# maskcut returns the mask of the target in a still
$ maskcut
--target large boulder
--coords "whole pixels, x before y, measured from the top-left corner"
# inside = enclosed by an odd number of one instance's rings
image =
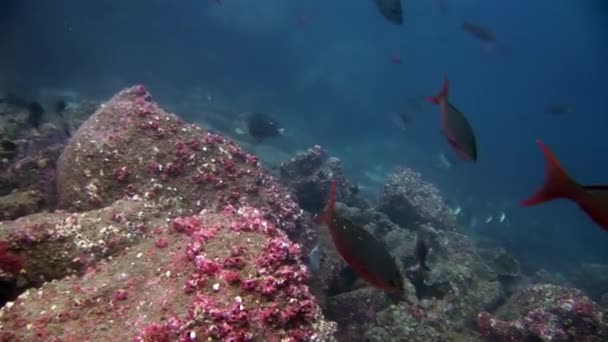
[[[336,325],[324,321],[320,309],[306,286],[310,273],[300,261],[300,248],[272,223],[264,219],[261,211],[251,207],[243,207],[238,210],[228,205],[220,214],[206,212],[201,215],[176,218],[154,230],[153,236],[135,245],[111,260],[97,264],[81,277],[74,276],[46,283],[38,289],[28,290],[16,300],[7,304],[0,312],[0,335],[3,340],[28,341],[59,341],[84,339],[94,341],[296,341],[317,339],[330,342]]]
[[[184,123],[178,116],[166,112],[157,105],[143,86],[136,86],[121,91],[104,104],[81,126],[59,158],[57,175],[59,207],[71,211],[83,211],[106,206],[125,196],[143,198],[172,208],[173,215],[183,215],[196,213],[203,209],[219,210],[227,205],[252,205],[262,210],[266,218],[278,225],[298,241],[305,241],[307,234],[313,234],[310,230],[300,225],[301,210],[289,196],[259,165],[258,158],[244,151],[238,144],[219,135],[206,132],[196,125]]]
[[[381,200],[380,210],[388,214],[391,220],[405,228],[414,227],[421,224],[428,224],[437,229],[446,230],[454,230],[456,226],[456,217],[451,213],[449,208],[440,191],[431,183],[422,179],[421,174],[403,166],[387,176]]]

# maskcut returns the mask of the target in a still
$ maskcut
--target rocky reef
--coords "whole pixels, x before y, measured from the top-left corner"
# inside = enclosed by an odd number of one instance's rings
[[[309,270],[301,263],[301,245],[292,242],[286,233],[303,240],[310,231],[298,206],[278,184],[260,168],[256,157],[245,152],[234,142],[186,123],[159,108],[142,86],[134,86],[119,93],[98,109],[80,128],[61,152],[56,171],[57,191],[43,194],[56,197],[58,211],[30,214],[26,210],[0,224],[0,238],[9,246],[4,255],[22,258],[23,266],[19,273],[3,272],[3,282],[14,285],[14,295],[28,289],[2,308],[0,334],[3,340],[57,341],[84,338],[100,340],[170,341],[225,340],[240,341],[271,340],[332,340],[335,324],[325,321],[318,305],[308,289]]]
[[[551,285],[535,285],[519,292],[512,296],[507,303],[500,308],[495,315],[484,312],[478,314],[476,320],[479,331],[490,341],[526,341],[530,340],[553,341],[608,341],[608,323],[595,303],[576,289]]]
[[[481,248],[460,230],[439,189],[410,168],[399,168],[388,175],[378,204],[364,198],[343,172],[342,161],[316,145],[281,164],[277,180],[262,168],[258,158],[244,150],[237,142],[184,121],[159,107],[144,87],[136,86],[123,90],[97,108],[68,140],[54,124],[44,124],[37,130],[21,132],[17,155],[0,168],[0,227],[0,285],[3,306],[0,312],[0,341],[70,341],[74,340],[165,341],[521,341],[528,340],[599,341],[608,339],[603,309],[575,288],[545,284],[552,281],[545,271],[531,277],[522,276],[519,263],[503,248]],[[404,277],[404,295],[397,300],[359,279],[338,254],[326,227],[312,220],[323,209],[332,179],[338,184],[337,213],[371,232],[392,254]],[[601,301],[605,282],[599,265],[583,268],[576,283]],[[425,267],[421,269],[420,242],[426,246]]]
[[[416,172],[411,169],[403,167],[396,170],[393,173],[389,174],[385,183],[381,201],[380,210],[388,214],[389,218],[396,223],[406,228],[416,224],[429,224],[436,229],[448,230],[452,230],[456,228],[456,217],[450,213],[450,211],[439,190],[431,183],[422,179],[421,174]]]

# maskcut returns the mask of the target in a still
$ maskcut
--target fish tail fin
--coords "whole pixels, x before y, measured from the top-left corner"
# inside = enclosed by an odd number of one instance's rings
[[[329,224],[332,219],[334,214],[336,197],[337,191],[337,185],[335,180],[331,180],[331,185],[329,197],[323,213],[316,218],[316,222],[323,223]]]
[[[580,190],[578,185],[566,172],[561,166],[557,158],[553,153],[540,139],[536,141],[543,153],[545,161],[545,171],[546,177],[543,184],[533,196],[521,202],[521,205],[526,206],[530,206],[560,198],[567,198],[571,199],[575,198]]]
[[[448,97],[449,89],[450,82],[446,74],[444,77],[444,83],[443,83],[441,91],[435,96],[430,96],[426,97],[427,101],[434,104],[438,104],[442,101]]]

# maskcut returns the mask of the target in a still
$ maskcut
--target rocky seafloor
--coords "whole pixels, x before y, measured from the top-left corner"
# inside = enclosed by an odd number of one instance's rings
[[[501,248],[481,248],[461,231],[438,189],[415,171],[404,166],[388,175],[381,199],[375,204],[362,197],[342,170],[341,162],[318,145],[285,161],[274,176],[262,167],[259,157],[246,152],[237,142],[163,111],[144,87],[136,86],[123,90],[101,105],[82,106],[72,116],[78,129],[69,140],[52,123],[35,130],[16,127],[0,132],[0,138],[17,141],[18,153],[0,164],[0,277],[0,341],[608,341],[608,325],[605,316],[608,300],[604,265],[586,265],[565,284],[543,272],[530,276],[522,275],[518,262]],[[404,300],[397,302],[353,276],[334,249],[325,226],[317,224],[313,218],[323,207],[331,180],[338,181],[338,211],[383,240],[403,271],[405,286]],[[410,270],[416,265],[415,244],[422,237],[430,247],[427,263],[430,270],[414,276]],[[19,121],[18,109],[4,108],[0,123],[10,114]]]

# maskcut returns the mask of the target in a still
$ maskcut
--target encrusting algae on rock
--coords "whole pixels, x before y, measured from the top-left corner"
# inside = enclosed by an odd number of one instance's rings
[[[336,325],[324,320],[320,309],[308,288],[309,271],[301,262],[301,245],[291,242],[290,237],[303,239],[313,232],[300,220],[302,212],[281,187],[261,169],[256,157],[245,152],[235,143],[185,123],[175,116],[162,111],[143,87],[137,86],[121,91],[85,122],[62,153],[57,168],[58,204],[65,212],[34,214],[0,225],[0,236],[10,242],[8,252],[25,256],[25,265],[18,281],[41,287],[29,289],[0,310],[0,340],[29,341],[111,340],[130,341],[294,341],[309,340],[332,341]],[[47,249],[56,251],[55,256],[42,253]],[[116,234],[103,234],[109,229]]]

